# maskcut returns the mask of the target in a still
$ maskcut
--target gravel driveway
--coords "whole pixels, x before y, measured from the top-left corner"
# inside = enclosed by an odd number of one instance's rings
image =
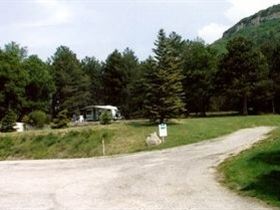
[[[199,143],[166,150],[151,152],[143,152],[138,154],[104,158],[99,158],[64,160],[9,161],[0,162],[0,210],[80,210],[107,209],[147,209],[151,210],[162,209],[199,209],[204,210],[208,209],[217,210],[223,209],[232,210],[269,209],[269,207],[253,199],[240,197],[221,186],[216,180],[216,173],[215,166],[231,154],[239,152],[263,138],[273,128],[269,127],[259,127],[248,129],[243,129],[226,136],[208,141],[204,141]]]

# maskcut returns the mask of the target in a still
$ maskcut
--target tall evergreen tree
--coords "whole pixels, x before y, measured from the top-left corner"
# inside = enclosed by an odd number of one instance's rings
[[[17,43],[12,41],[12,42],[9,43],[4,46],[4,51],[7,55],[8,54],[13,57],[18,59],[19,62],[21,62],[26,58],[28,54],[27,47],[21,47],[20,44]]]
[[[216,71],[217,65],[217,57],[214,51],[209,48],[210,47],[205,46],[204,42],[198,41],[186,42],[183,52],[184,62],[184,78],[183,83],[185,94],[188,97],[185,98],[186,108],[188,112],[193,112],[200,113],[200,115],[205,116],[207,108],[209,107],[209,103],[210,99],[213,94],[214,90],[214,76]]]
[[[90,94],[89,89],[90,82],[89,77],[85,74],[83,74],[80,63],[76,56],[68,47],[64,46],[60,46],[57,50],[52,58],[52,63],[51,63],[53,74],[54,79],[56,87],[56,91],[53,97],[53,116],[56,116],[60,111],[64,110],[68,110],[69,115],[79,111],[83,106],[87,105],[90,98]]]
[[[145,117],[144,101],[145,101],[146,94],[146,90],[147,88],[145,84],[146,80],[150,75],[151,69],[153,69],[153,66],[154,60],[150,57],[144,61],[140,63],[135,74],[133,76],[133,81],[132,85],[131,92],[130,104],[132,112],[132,116],[137,118],[141,118]]]
[[[269,76],[272,86],[271,84],[271,88],[272,98],[271,96],[272,104],[272,109],[273,113],[278,112],[276,113],[280,113],[280,99],[279,101],[280,93],[280,43],[278,40],[278,43],[273,45],[271,56],[272,57],[268,57],[269,61]]]
[[[178,116],[182,112],[184,108],[184,104],[182,100],[183,93],[182,78],[183,80],[182,67],[182,61],[180,56],[177,50],[174,46],[176,40],[171,37],[166,37],[165,32],[161,29],[158,34],[158,37],[155,43],[156,48],[153,50],[155,54],[154,61],[150,60],[151,69],[147,72],[145,76],[146,80],[146,90],[145,107],[146,113],[148,118],[154,121],[160,120],[161,123],[170,118]]]
[[[92,57],[87,57],[82,60],[81,64],[83,72],[89,76],[90,80],[90,96],[89,103],[92,104],[103,104],[104,102],[104,95],[102,87],[102,66],[101,64],[96,58]]]
[[[105,62],[105,64],[102,72],[102,76],[105,99],[105,103],[113,105],[118,106],[122,105],[125,97],[125,89],[127,85],[127,76],[125,72],[124,71],[124,66],[122,60],[122,56],[120,52],[116,50],[111,54],[109,55]]]
[[[49,65],[48,65],[35,55],[32,55],[25,59],[22,66],[27,71],[28,75],[28,82],[25,88],[26,101],[25,106],[23,111],[22,109],[22,115],[27,114],[32,111],[39,110],[47,112],[50,110],[50,105],[52,95],[55,89],[53,78],[51,74]]]
[[[23,53],[25,56],[26,49],[22,48],[16,43],[13,42],[6,45],[5,46],[4,50],[0,50],[0,120],[8,110],[12,110],[19,115],[23,107],[25,106],[26,102],[25,92],[25,88],[28,82],[28,74],[24,68],[22,68],[22,62],[24,58]]]
[[[119,107],[122,114],[125,118],[129,118],[133,112],[133,108],[131,105],[131,97],[132,97],[131,93],[136,76],[137,75],[138,61],[132,50],[126,49],[122,54],[116,50],[111,54],[108,57],[105,63],[102,73],[104,93],[105,95],[105,103],[114,105]]]
[[[135,93],[135,88],[136,83],[140,80],[140,71],[139,66],[138,59],[132,50],[128,48],[126,48],[122,54],[122,60],[124,67],[125,74],[127,75],[127,85],[124,92],[126,97],[121,108],[126,118],[129,118],[137,112],[138,107],[135,107],[134,101],[136,96]]]
[[[242,37],[237,37],[230,41],[227,46],[228,53],[224,55],[221,60],[220,67],[218,74],[218,82],[220,85],[219,89],[224,90],[223,93],[229,95],[233,97],[238,97],[241,102],[241,112],[244,116],[248,114],[248,101],[259,87],[265,84],[265,80],[267,80],[268,72],[267,64],[264,56],[259,50],[254,48],[252,42]]]

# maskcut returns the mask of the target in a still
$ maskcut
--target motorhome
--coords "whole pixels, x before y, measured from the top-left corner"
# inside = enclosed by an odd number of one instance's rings
[[[90,105],[92,106],[88,106],[82,109],[84,113],[84,117],[85,121],[99,121],[100,114],[104,111],[109,111],[111,113],[113,121],[114,120],[122,119],[119,111],[117,107],[116,106],[108,105]]]

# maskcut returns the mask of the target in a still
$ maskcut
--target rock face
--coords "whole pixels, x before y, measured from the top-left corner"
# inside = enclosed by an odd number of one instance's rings
[[[259,11],[259,12],[249,17],[243,19],[235,25],[226,31],[224,32],[223,37],[226,37],[243,29],[246,27],[255,26],[257,26],[267,21],[276,19],[280,19],[280,4],[279,4],[268,8],[269,9]]]
[[[154,146],[158,145],[162,143],[162,141],[158,136],[156,132],[152,133],[146,138],[146,144],[149,146]]]

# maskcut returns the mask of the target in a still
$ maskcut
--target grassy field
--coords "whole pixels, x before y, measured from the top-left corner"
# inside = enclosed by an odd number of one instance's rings
[[[22,133],[14,133],[0,134],[0,160],[23,159],[63,158],[93,157],[102,155],[102,139],[104,139],[106,144],[106,155],[129,153],[147,150],[168,148],[192,143],[211,138],[220,136],[237,130],[241,128],[252,127],[262,125],[274,125],[278,126],[280,123],[280,116],[265,115],[263,116],[257,116],[239,117],[241,116],[227,117],[194,118],[172,121],[168,126],[168,137],[164,143],[156,147],[146,147],[145,140],[148,134],[157,130],[157,126],[148,123],[144,121],[132,121],[115,123],[106,126],[96,125],[55,130],[30,131]]]
[[[224,183],[232,189],[242,194],[251,196],[256,197],[263,200],[272,205],[280,207],[280,129],[278,128],[272,133],[271,137],[264,141],[260,143],[255,145],[253,148],[246,151],[235,157],[231,158],[219,166],[219,170],[224,174]]]

